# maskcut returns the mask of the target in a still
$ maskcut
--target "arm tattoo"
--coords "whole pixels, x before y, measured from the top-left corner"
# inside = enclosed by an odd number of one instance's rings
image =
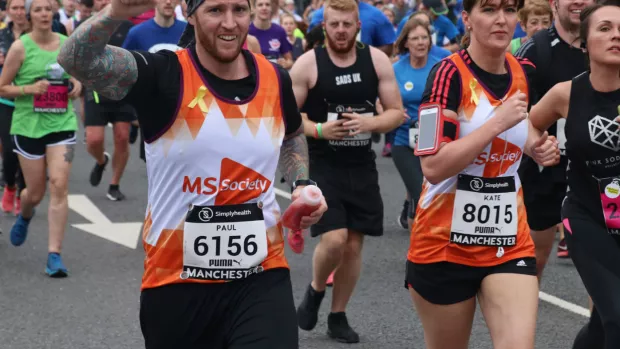
[[[284,140],[282,145],[279,165],[279,169],[289,185],[292,185],[295,180],[308,178],[308,147],[306,138],[303,132],[303,124],[295,133],[289,136]]]
[[[66,151],[64,155],[64,158],[65,162],[70,163],[73,161],[75,152],[75,144],[70,144],[66,145]]]
[[[137,80],[138,74],[137,66],[134,56],[128,51],[121,48],[106,45],[109,40],[122,21],[113,19],[107,16],[107,10],[103,10],[78,27],[63,45],[58,56],[58,62],[68,73],[83,83],[85,87],[96,91],[105,97],[115,100],[119,100],[126,96],[130,89]]]

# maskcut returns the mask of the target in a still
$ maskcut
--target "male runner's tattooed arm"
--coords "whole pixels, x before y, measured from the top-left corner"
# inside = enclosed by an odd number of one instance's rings
[[[304,128],[302,124],[297,131],[290,135],[286,136],[281,147],[281,152],[279,164],[279,169],[290,186],[298,179],[307,179],[309,175],[308,166],[308,147],[306,137],[303,131]]]
[[[138,71],[135,59],[130,52],[121,48],[106,45],[110,38],[123,20],[112,19],[108,15],[110,7],[108,6],[79,26],[65,42],[62,47],[58,56],[58,63],[71,75],[83,83],[85,87],[96,91],[105,97],[115,100],[120,100],[126,96],[138,77]]]

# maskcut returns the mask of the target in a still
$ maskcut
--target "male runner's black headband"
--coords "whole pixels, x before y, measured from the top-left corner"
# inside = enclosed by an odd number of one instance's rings
[[[178,47],[186,48],[195,43],[195,37],[194,26],[188,23],[187,23],[183,33],[178,43]],[[191,16],[205,0],[185,0],[187,4],[187,17]],[[248,0],[248,5],[251,8],[250,0]]]

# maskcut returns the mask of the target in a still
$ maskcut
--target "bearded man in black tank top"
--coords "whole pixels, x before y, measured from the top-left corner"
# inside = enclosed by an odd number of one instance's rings
[[[330,208],[311,230],[312,237],[322,236],[314,252],[314,277],[298,310],[299,327],[305,330],[312,330],[316,325],[321,301],[325,294],[326,282],[331,273],[335,271],[333,284],[334,290],[331,311],[328,318],[328,335],[342,342],[355,343],[359,341],[359,336],[348,324],[345,309],[360,274],[361,256],[364,235],[379,236],[383,235],[383,207],[371,138],[371,132],[386,133],[398,127],[404,120],[404,113],[399,91],[389,59],[382,51],[355,41],[360,27],[358,8],[355,0],[330,0],[325,5],[324,25],[326,42],[301,56],[290,71],[298,106],[305,112],[304,127],[308,142],[310,161],[310,177],[319,184]],[[289,243],[294,251],[300,253],[303,248],[303,237],[289,235]],[[374,104],[378,96],[386,112],[377,115]]]

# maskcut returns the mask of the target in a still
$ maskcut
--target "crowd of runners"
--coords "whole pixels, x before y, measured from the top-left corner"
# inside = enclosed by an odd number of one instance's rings
[[[148,197],[142,237],[145,259],[140,301],[140,325],[147,348],[299,348],[299,330],[314,330],[328,285],[333,292],[327,323],[329,337],[350,344],[360,340],[345,312],[360,276],[365,239],[384,235],[384,215],[394,216],[410,236],[403,284],[423,327],[426,349],[467,349],[476,307],[480,306],[495,349],[534,349],[540,279],[559,232],[558,258],[571,258],[590,297],[591,317],[575,338],[573,349],[620,349],[620,91],[620,0],[421,0],[416,2],[335,0],[305,2],[258,0],[69,0],[7,0],[0,35],[0,139],[2,146],[2,211],[17,216],[8,236],[13,247],[24,245],[41,200],[49,193],[47,274],[52,278],[70,275],[61,255],[68,214],[68,183],[79,138],[94,160],[88,181],[98,187],[107,168],[112,174],[106,195],[112,201],[124,201],[120,186],[131,144],[139,141],[148,176]],[[319,208],[301,220],[302,232],[287,232],[280,219],[283,213],[276,200],[275,182],[286,182],[294,201],[306,185],[317,185],[325,196]],[[383,157],[391,157],[403,183],[403,211],[385,213],[373,145],[384,135]],[[318,238],[303,300],[295,305],[285,248],[306,254],[304,240]],[[106,152],[104,135],[112,133],[114,149]]]

